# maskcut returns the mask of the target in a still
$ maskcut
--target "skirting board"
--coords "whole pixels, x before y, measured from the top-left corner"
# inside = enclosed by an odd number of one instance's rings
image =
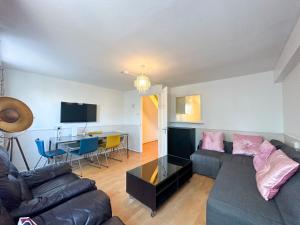
[[[129,151],[137,152],[138,153],[142,153],[139,151],[134,149],[128,148]]]

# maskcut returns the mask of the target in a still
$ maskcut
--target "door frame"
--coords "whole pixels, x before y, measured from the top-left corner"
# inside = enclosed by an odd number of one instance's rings
[[[161,103],[161,96],[163,88],[162,85],[157,85],[153,86],[146,92],[142,94],[140,94],[140,134],[140,151],[142,154],[143,150],[143,133],[142,120],[143,106],[142,97],[144,96],[157,95],[158,99],[158,154],[159,154],[161,146],[161,138],[160,136],[162,124],[161,125],[162,121],[161,119],[162,117],[162,110],[160,109]]]

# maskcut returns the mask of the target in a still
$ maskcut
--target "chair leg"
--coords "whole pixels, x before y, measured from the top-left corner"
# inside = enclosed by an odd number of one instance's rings
[[[100,168],[101,168],[101,164],[99,159],[98,154],[96,154],[96,158]]]
[[[42,158],[42,157],[41,155],[37,163],[34,168],[35,170],[36,168],[40,162]]]
[[[104,153],[107,167],[109,166],[108,162],[108,158],[106,150]]]
[[[68,157],[69,153],[67,151],[66,155],[65,162],[68,162]]]
[[[45,167],[49,160],[48,157],[43,166],[44,167]]]
[[[127,155],[127,151],[124,143],[122,143],[122,148],[125,158]]]
[[[117,161],[122,162],[122,160],[109,156],[109,158],[114,160]],[[113,148],[111,152],[115,153],[113,152],[115,152],[115,148]]]
[[[82,169],[80,161],[80,159],[78,159],[78,161],[80,169],[80,177],[84,176],[82,174]]]
[[[72,168],[72,153],[70,156],[70,165]]]
[[[119,155],[122,159],[122,154],[120,146],[119,148],[118,146],[117,150],[119,154]]]

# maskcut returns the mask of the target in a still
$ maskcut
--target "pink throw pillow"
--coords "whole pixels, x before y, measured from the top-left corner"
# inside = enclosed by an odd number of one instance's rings
[[[267,160],[272,153],[276,150],[275,146],[272,145],[269,141],[265,140],[259,147],[258,149],[258,153],[254,156],[253,163],[253,165],[256,171],[258,171],[262,169],[265,165]]]
[[[263,140],[264,139],[260,136],[248,135],[237,134],[233,134],[233,154],[238,154],[252,156],[256,154],[257,154],[259,146],[262,144]]]
[[[220,152],[224,152],[224,142],[223,144],[224,138],[224,134],[221,132],[203,132],[202,145],[202,149],[209,150],[217,151]]]
[[[299,163],[296,162],[290,158],[281,150],[277,150],[270,155],[263,169],[256,173],[256,180],[258,189],[262,196],[266,201],[273,198],[278,192],[281,186],[291,177],[296,173],[299,167]]]

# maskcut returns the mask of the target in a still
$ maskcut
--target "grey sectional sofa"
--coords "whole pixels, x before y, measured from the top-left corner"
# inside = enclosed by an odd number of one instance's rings
[[[298,172],[282,187],[280,191],[274,199],[267,202],[261,196],[256,187],[255,172],[253,165],[253,158],[248,156],[236,155],[232,155],[232,143],[224,141],[225,149],[225,153],[204,150],[200,149],[203,143],[200,143],[197,151],[190,156],[193,163],[193,172],[214,178],[215,182],[214,186],[209,196],[207,204],[206,221],[208,225],[300,225],[300,172]],[[270,141],[277,149],[281,149],[290,157],[300,163],[300,153],[294,149],[277,140]]]

